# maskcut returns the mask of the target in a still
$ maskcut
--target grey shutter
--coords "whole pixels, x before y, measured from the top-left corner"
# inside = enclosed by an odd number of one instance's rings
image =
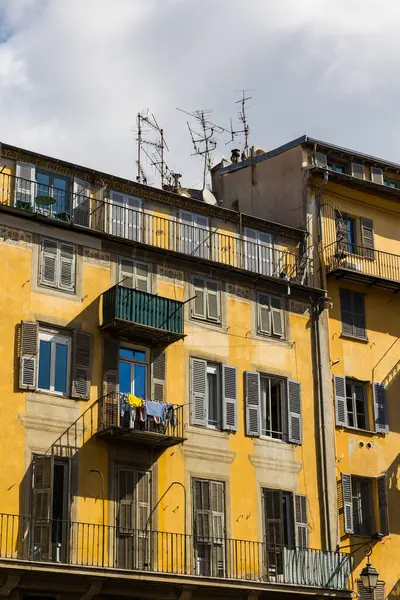
[[[222,368],[222,428],[225,430],[237,431],[238,425],[237,388],[237,369],[234,367],[223,365]]]
[[[363,254],[365,258],[374,259],[374,235],[373,220],[366,218],[361,218],[361,232],[362,236]]]
[[[354,331],[353,336],[360,338],[366,338],[366,328],[365,309],[364,294],[357,292],[352,292],[353,304],[353,317]]]
[[[224,490],[224,485],[222,482],[212,481],[210,482],[211,498],[211,512],[212,534],[212,540],[211,575],[215,577],[223,577],[225,569],[225,513]]]
[[[133,260],[126,258],[120,257],[120,268],[119,281],[120,285],[129,288],[135,288],[135,269]]]
[[[38,324],[34,322],[22,321],[21,324],[20,347],[20,362],[19,385],[20,389],[36,389],[37,358],[38,350]]]
[[[118,426],[120,423],[119,390],[119,342],[108,338],[104,338],[103,343],[103,394],[102,413],[100,419],[102,426],[106,428]]]
[[[70,291],[74,291],[75,287],[75,265],[76,257],[75,246],[68,244],[60,243],[59,266],[59,285],[60,289],[64,289]]]
[[[219,322],[220,320],[220,295],[219,286],[217,282],[207,281],[206,286],[207,293],[206,297],[207,319],[212,321]]]
[[[51,545],[53,488],[54,459],[53,455],[33,456],[32,506],[32,550],[33,557],[43,561],[51,560]]]
[[[166,402],[166,354],[164,350],[153,349],[151,356],[151,371],[152,375],[151,388],[151,400],[159,402]]]
[[[352,162],[351,165],[351,172],[352,176],[360,179],[364,179],[364,165],[359,163]]]
[[[261,425],[260,394],[260,374],[256,372],[245,371],[245,387],[246,409],[246,434],[252,436],[260,436]]]
[[[15,200],[18,207],[18,203],[24,203],[33,204],[35,192],[35,165],[25,163],[16,163],[16,171],[15,194]]]
[[[384,184],[383,173],[382,169],[380,168],[375,167],[371,167],[371,180],[375,183],[382,185]]]
[[[353,533],[354,531],[353,517],[352,494],[352,486],[351,475],[342,473],[341,475],[342,493],[343,504],[344,520],[344,531],[347,533]]]
[[[260,293],[258,297],[258,330],[260,333],[271,334],[271,318],[270,299],[269,295],[263,294]]]
[[[314,157],[314,162],[316,167],[321,168],[327,168],[327,155],[323,153],[319,152],[315,152]]]
[[[294,498],[295,508],[294,513],[295,511],[296,546],[300,548],[308,548],[309,545],[308,540],[308,536],[309,532],[308,527],[307,504],[307,497],[304,495],[295,495]]]
[[[385,386],[381,383],[375,382],[372,384],[373,392],[374,418],[375,420],[375,431],[381,433],[388,433],[389,429],[387,409],[387,395]]]
[[[201,359],[193,358],[191,360],[191,399],[190,406],[191,424],[196,425],[206,426],[208,422],[207,412],[207,362]]]
[[[136,508],[136,521],[135,526],[137,533],[136,563],[135,567],[139,569],[150,568],[150,533],[148,525],[148,521],[150,513],[150,473],[145,471],[137,471],[137,481],[135,490]]]
[[[194,278],[193,283],[194,293],[195,297],[192,302],[192,314],[196,317],[206,319],[206,295],[205,280],[200,278]]]
[[[389,527],[388,504],[388,487],[387,476],[383,475],[377,479],[378,504],[379,510],[379,517],[380,527],[379,531],[385,536],[389,534]]]
[[[271,305],[272,327],[272,331],[275,336],[282,338],[284,337],[284,319],[283,300],[277,297],[271,296]]]
[[[147,264],[140,262],[136,262],[135,268],[136,282],[136,288],[140,291],[149,292],[151,291],[150,287],[150,283],[149,268]]]
[[[300,383],[292,380],[287,380],[287,387],[288,411],[288,441],[297,444],[302,444],[302,425],[301,402],[301,387]]]
[[[57,241],[44,238],[43,240],[42,238],[40,268],[40,282],[43,284],[53,286],[57,286],[58,282],[58,245]]]
[[[335,403],[336,425],[343,427],[347,426],[347,421],[346,417],[347,413],[346,408],[346,384],[345,377],[334,375],[334,389]]]
[[[211,502],[210,497],[211,493],[210,488],[210,481],[197,479],[193,481],[193,500],[194,526],[196,541],[203,541],[210,542],[212,535],[211,508]]]
[[[135,494],[136,474],[134,470],[129,468],[125,469],[120,468],[117,472],[117,498],[118,502],[117,507],[117,538],[116,542],[117,548],[117,567],[123,569],[131,569],[135,567],[134,559],[135,525]]]
[[[378,581],[375,591],[364,587],[361,580],[357,580],[357,596],[359,600],[385,600],[386,596],[385,591],[385,581]]]
[[[91,360],[92,350],[92,334],[81,332],[75,330],[73,340],[73,354],[72,377],[72,397],[88,400],[90,396],[91,370],[92,358]]]
[[[351,290],[344,289],[340,289],[340,304],[341,312],[342,330],[342,334],[352,336],[354,335],[353,303],[352,292]]]
[[[284,530],[283,523],[283,513],[282,490],[263,489],[263,496],[264,520],[265,535],[267,547],[267,551],[270,550],[277,556],[283,544],[284,540],[283,534]]]

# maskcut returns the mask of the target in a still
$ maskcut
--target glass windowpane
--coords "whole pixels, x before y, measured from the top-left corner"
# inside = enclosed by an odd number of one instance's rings
[[[68,355],[68,347],[64,344],[56,343],[55,358],[55,374],[54,387],[55,391],[62,393],[67,393],[67,377]]]
[[[50,376],[51,354],[51,342],[42,340],[40,341],[39,358],[38,387],[41,389],[50,390]]]

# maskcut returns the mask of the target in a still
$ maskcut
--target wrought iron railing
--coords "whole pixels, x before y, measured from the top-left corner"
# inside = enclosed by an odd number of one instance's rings
[[[345,269],[361,273],[373,278],[373,277],[389,280],[396,282],[400,282],[400,256],[393,254],[353,244],[348,244],[344,241],[337,241],[332,243],[324,248],[325,260],[328,272],[340,269]]]
[[[127,394],[114,392],[107,395],[99,399],[99,431],[120,428],[128,432],[149,432],[164,436],[182,439],[184,435],[183,412],[183,406],[151,401],[151,410],[148,405],[148,401],[143,403],[142,406],[133,406],[129,404],[129,398]],[[154,404],[158,408],[156,417],[154,417]]]
[[[0,560],[7,559],[49,563],[110,569],[120,569],[126,571],[185,575],[193,578],[214,577],[220,579],[303,585],[342,590],[349,589],[351,581],[351,556],[345,553],[324,551],[305,548],[294,548],[271,546],[263,542],[224,538],[200,538],[195,535],[154,531],[149,528],[141,530],[132,529],[125,523],[119,523],[115,526],[96,524],[40,519],[9,514],[0,514]]]
[[[155,328],[179,335],[183,335],[183,303],[179,301],[138,290],[116,285],[103,293],[103,325],[106,325],[115,319],[119,319]]]
[[[120,204],[108,199],[99,200],[41,184],[3,173],[0,176],[0,204],[8,205],[64,222],[73,223],[115,236],[153,246],[164,250],[177,252],[276,278],[282,278],[304,285],[312,285],[313,264],[311,258],[274,247],[275,246],[238,235],[223,233],[213,228],[205,228],[133,208],[126,204]]]

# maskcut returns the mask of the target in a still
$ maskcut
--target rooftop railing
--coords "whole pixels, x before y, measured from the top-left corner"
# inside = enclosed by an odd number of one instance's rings
[[[143,211],[129,205],[129,196],[119,202],[109,199],[100,200],[6,174],[2,173],[0,177],[0,203],[53,219],[86,227],[118,237],[204,260],[208,260],[232,267],[271,277],[283,279],[303,285],[312,285],[313,261],[308,257],[274,247],[272,243],[262,242],[262,236],[258,239],[221,232],[213,228],[200,227],[196,224],[174,219]]]

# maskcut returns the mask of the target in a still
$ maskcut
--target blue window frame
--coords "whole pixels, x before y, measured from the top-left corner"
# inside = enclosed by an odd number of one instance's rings
[[[147,390],[148,368],[146,352],[135,349],[121,347],[119,353],[119,387],[121,393],[130,393],[138,397],[145,399],[147,396]]]
[[[39,332],[39,352],[38,375],[38,381],[37,385],[38,389],[51,392],[57,394],[68,394],[70,382],[70,345],[71,340],[69,337],[43,332]]]

